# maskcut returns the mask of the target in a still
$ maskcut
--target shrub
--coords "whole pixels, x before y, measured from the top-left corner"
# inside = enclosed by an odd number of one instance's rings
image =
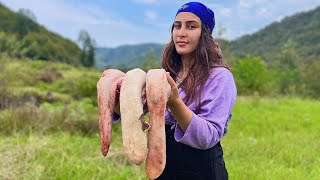
[[[29,134],[33,133],[42,134],[46,134],[59,131],[63,131],[68,132],[72,134],[89,135],[99,132],[98,117],[97,108],[92,105],[90,100],[85,101],[75,102],[69,105],[65,104],[54,104],[44,103],[38,107],[32,104],[28,103],[23,106],[18,107],[11,109],[6,109],[0,112],[0,134],[4,135],[23,134]]]
[[[83,74],[76,78],[75,83],[75,88],[73,92],[73,96],[77,99],[83,98],[84,97],[88,97],[92,99],[92,100],[96,100],[97,96],[97,83],[99,79],[99,74]]]
[[[261,59],[260,57],[252,57],[248,54],[246,57],[237,61],[233,67],[233,73],[235,77],[235,81],[237,85],[237,89],[239,94],[254,94],[256,91],[260,94],[266,94],[268,90],[270,77],[267,70],[265,63]]]
[[[52,83],[57,80],[63,78],[62,74],[54,67],[46,67],[44,70],[39,73],[37,79],[38,79],[46,83]]]
[[[319,97],[320,91],[320,82],[319,84],[320,76],[320,63],[319,59],[318,61],[315,60],[310,64],[306,66],[306,68],[303,73],[303,82],[304,82],[306,87],[305,87],[308,94],[309,95],[316,97]]]

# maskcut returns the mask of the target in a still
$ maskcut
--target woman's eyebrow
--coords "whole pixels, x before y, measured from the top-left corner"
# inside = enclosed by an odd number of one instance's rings
[[[199,22],[197,21],[192,20],[190,21],[186,21],[186,23],[195,23],[199,24]],[[174,23],[183,23],[180,21],[174,21]]]
[[[185,23],[194,23],[199,24],[199,22],[197,21],[195,21],[191,20],[193,21],[188,21]]]

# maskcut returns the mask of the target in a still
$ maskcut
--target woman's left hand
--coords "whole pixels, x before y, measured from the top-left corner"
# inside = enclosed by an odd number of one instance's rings
[[[170,86],[171,86],[171,90],[169,94],[169,99],[167,103],[169,107],[173,106],[180,98],[178,90],[178,86],[177,85],[173,79],[170,75],[170,73],[168,72],[166,72],[167,80]]]
[[[191,121],[192,115],[192,111],[186,106],[181,98],[180,98],[178,90],[178,86],[168,72],[166,74],[168,82],[169,83],[171,87],[171,91],[169,95],[169,99],[167,103],[167,105],[170,109],[172,114],[175,118],[182,130],[185,132],[187,128]]]

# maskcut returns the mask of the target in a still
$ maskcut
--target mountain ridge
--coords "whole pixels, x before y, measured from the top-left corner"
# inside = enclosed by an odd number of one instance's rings
[[[320,56],[320,31],[317,30],[320,29],[320,6],[308,11],[298,12],[291,16],[287,16],[278,22],[274,22],[253,33],[245,35],[231,41],[223,40],[221,44],[222,50],[226,58],[242,57],[248,54],[255,56],[260,56],[265,61],[270,63],[279,57],[280,51],[289,41],[293,41],[293,48],[295,48],[298,55],[303,58],[307,58],[311,56]],[[142,55],[146,54],[148,49],[155,49],[156,58],[160,61],[162,48],[165,44],[149,43],[143,43],[145,44],[119,46],[115,48],[98,48],[96,52],[97,57],[96,61],[100,69],[105,66],[117,67],[125,64],[130,66],[131,62],[133,68],[141,64],[141,59]],[[134,56],[127,55],[123,56],[128,49],[123,47],[131,47],[133,51],[139,54]],[[143,51],[137,51],[137,49],[143,49]]]

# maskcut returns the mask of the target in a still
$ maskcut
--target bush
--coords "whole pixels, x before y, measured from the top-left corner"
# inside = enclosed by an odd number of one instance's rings
[[[319,84],[320,76],[320,63],[319,59],[317,62],[316,60],[311,63],[312,64],[307,65],[305,70],[303,72],[303,82],[304,82],[306,87],[305,87],[308,94],[314,97],[319,97],[320,91],[320,82]]]
[[[46,67],[43,71],[39,73],[37,79],[38,79],[46,83],[52,83],[57,80],[63,78],[62,74],[54,67]]]
[[[270,81],[269,83],[270,78],[269,73],[264,62],[258,57],[252,57],[248,54],[246,57],[237,61],[233,67],[233,73],[235,77],[235,81],[237,85],[237,89],[239,94],[244,94],[248,95],[249,94],[251,95],[257,92],[260,94],[267,94],[270,86]]]
[[[75,88],[73,92],[73,96],[77,99],[83,98],[84,97],[88,97],[92,99],[92,100],[96,100],[97,98],[97,83],[99,79],[100,74],[83,74],[79,76],[78,76],[75,81]]]
[[[99,132],[98,115],[97,108],[92,104],[91,100],[87,99],[88,100],[75,102],[69,105],[65,104],[54,104],[44,103],[38,107],[32,104],[28,103],[23,106],[12,108],[14,109],[6,109],[0,112],[0,134],[4,135],[25,134],[37,133],[38,134],[46,134],[59,131],[63,131],[68,132],[72,134],[89,135]]]

